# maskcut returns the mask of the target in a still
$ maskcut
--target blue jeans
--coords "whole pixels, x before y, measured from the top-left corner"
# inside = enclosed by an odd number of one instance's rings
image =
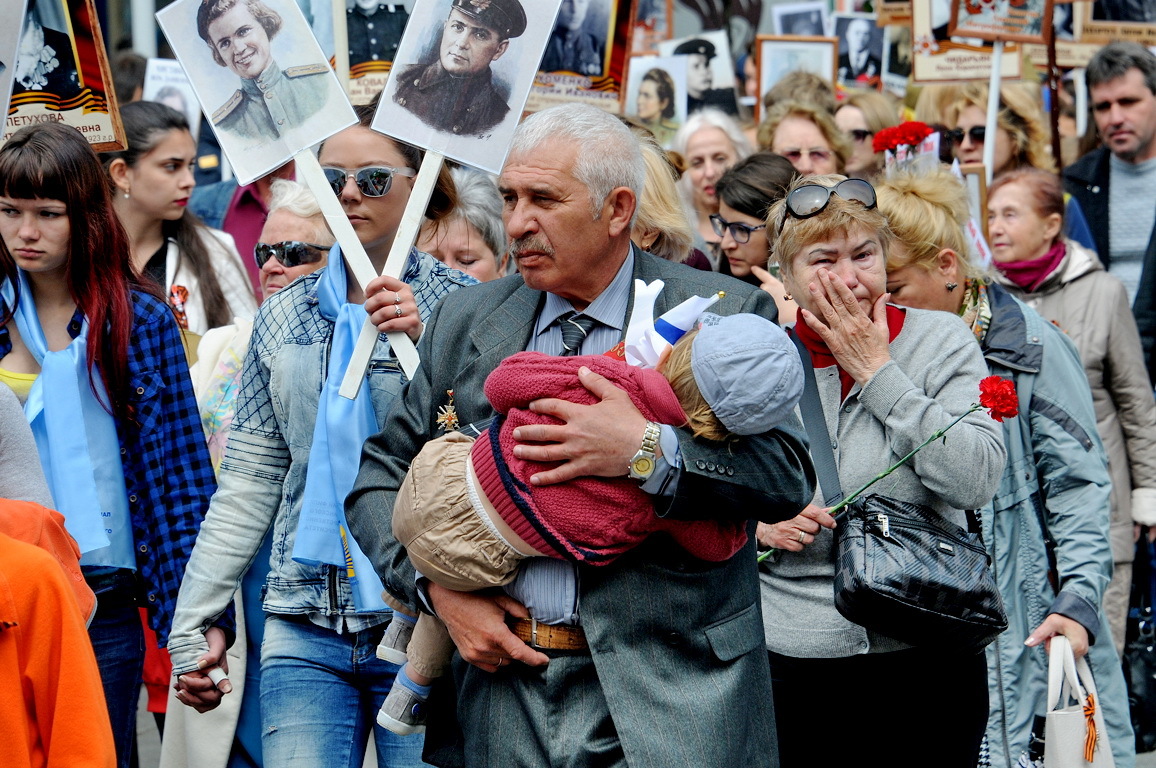
[[[374,736],[379,768],[410,768],[423,765],[421,755],[424,739],[419,735],[401,737],[375,724],[376,715],[391,687],[399,667],[375,657],[385,624],[354,634],[340,634],[313,624],[307,618],[267,613],[261,657],[261,703],[263,727],[262,750],[266,767],[308,766],[312,768],[360,768],[371,728]]]
[[[119,570],[114,573],[104,573],[99,576],[85,578],[97,596],[97,610],[88,630],[100,673],[107,707],[109,712],[117,755],[117,768],[128,768],[132,752],[144,657],[143,633],[136,598],[137,589],[133,571]]]

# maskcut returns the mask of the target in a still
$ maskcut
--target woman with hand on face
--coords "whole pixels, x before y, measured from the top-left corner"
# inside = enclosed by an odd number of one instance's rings
[[[1098,429],[1107,451],[1112,476],[1111,539],[1116,567],[1104,599],[1105,609],[1118,651],[1122,651],[1131,580],[1131,566],[1140,525],[1156,525],[1156,405],[1144,364],[1138,332],[1122,282],[1104,270],[1095,254],[1062,235],[1064,206],[1062,184],[1054,174],[1024,168],[998,177],[988,191],[988,227],[997,278],[1005,288],[1066,332],[1076,344],[1092,390]]]
[[[129,236],[135,270],[152,278],[163,289],[183,329],[199,336],[212,328],[230,324],[236,317],[251,317],[257,306],[246,272],[230,235],[204,226],[186,207],[195,182],[191,168],[197,152],[186,118],[174,109],[155,102],[138,101],[122,106],[121,113],[129,148],[100,155],[112,185],[114,207]]]
[[[489,175],[466,168],[456,168],[451,171],[458,198],[457,204],[452,214],[444,221],[424,223],[416,247],[450,267],[470,275],[480,282],[487,282],[505,276],[509,260],[506,231],[502,218],[502,202],[496,182]]]
[[[797,178],[784,198],[771,208],[767,224],[784,283],[801,308],[794,331],[806,349],[825,419],[808,430],[827,430],[842,490],[849,494],[970,408],[987,373],[979,348],[964,322],[941,314],[887,305],[885,260],[893,238],[869,182],[833,176]],[[863,744],[879,743],[880,718],[847,714],[848,696],[867,696],[873,711],[886,712],[886,721],[901,724],[902,736],[886,739],[886,763],[891,766],[942,765],[975,768],[988,711],[984,656],[940,646],[911,647],[896,639],[849,622],[836,610],[833,597],[835,521],[822,504],[839,489],[821,488],[812,503],[793,520],[757,527],[759,543],[779,551],[761,570],[763,619],[771,669],[782,767],[851,765],[862,761]],[[996,490],[1005,457],[997,424],[984,413],[973,412],[962,419],[946,441],[933,442],[881,483],[878,493],[930,507],[947,522],[965,526],[965,511],[985,504]],[[816,717],[838,720],[839,738],[814,738]]]
[[[769,152],[757,152],[737,164],[725,173],[718,183],[719,212],[711,217],[716,233],[722,238],[721,250],[728,263],[730,274],[738,279],[760,286],[774,297],[779,313],[779,324],[794,324],[797,306],[787,295],[782,283],[768,268],[770,247],[766,232],[766,217],[771,205],[781,199],[798,174],[788,160]]]
[[[179,584],[201,520],[216,485],[196,407],[178,326],[167,306],[132,268],[129,240],[114,211],[107,178],[95,153],[80,132],[61,123],[44,123],[17,131],[0,150],[0,381],[18,393],[30,423],[53,498],[81,552],[84,578],[98,597],[98,609],[89,627],[117,746],[118,765],[127,768],[131,757],[144,651],[138,603],[148,609],[150,625],[164,644],[171,624]]]
[[[983,271],[970,262],[964,230],[969,215],[965,188],[949,171],[924,174],[896,173],[878,187],[880,209],[886,214],[897,239],[888,253],[888,289],[897,304],[952,313],[969,324],[992,374],[1013,380],[1022,408],[1019,418],[1003,421],[1002,429],[1008,460],[997,495],[981,513],[983,536],[1009,619],[1009,628],[986,649],[991,710],[986,731],[986,766],[1013,768],[1041,761],[1048,667],[1047,642],[1057,633],[1067,636],[1077,657],[1089,653],[1117,767],[1134,764],[1134,747],[1121,669],[1100,606],[1113,561],[1108,538],[1109,477],[1103,450],[1089,435],[1095,435],[1093,400],[1077,350],[1065,334],[998,284],[987,283]],[[1146,381],[1137,346],[1133,363]],[[1032,196],[1021,188],[1018,199]],[[1143,442],[1150,445],[1152,426]]]
[[[695,246],[705,253],[716,271],[723,267],[719,250],[720,241],[714,230],[709,216],[718,212],[716,185],[723,173],[737,162],[750,154],[751,149],[740,128],[733,119],[716,109],[706,108],[690,116],[679,131],[675,141],[675,150],[686,160],[686,169],[679,182],[688,216],[696,232]]]
[[[261,663],[262,745],[266,765],[359,766],[370,731],[374,735],[380,767],[420,764],[421,737],[398,737],[372,724],[399,668],[374,655],[391,615],[372,586],[373,570],[358,568],[358,586],[350,583],[345,566],[330,565],[342,549],[337,513],[356,477],[363,439],[380,428],[405,379],[386,336],[379,336],[357,398],[350,402],[338,392],[367,311],[381,332],[404,332],[416,341],[435,303],[447,293],[477,281],[411,248],[401,278],[377,277],[363,291],[355,281],[339,246],[333,247],[326,267],[281,289],[263,304],[254,324],[226,454],[219,473],[221,491],[214,497],[185,575],[169,646],[181,701],[202,711],[216,707],[223,692],[207,674],[221,662],[226,642],[221,631],[205,626],[226,610],[241,577],[272,526],[273,544],[264,602],[266,617]],[[377,104],[358,107],[359,124],[341,131],[321,145],[319,162],[377,273],[383,268],[408,200],[422,153],[368,128]],[[425,214],[439,220],[451,211],[456,197],[448,171],[443,169]]]
[[[663,69],[653,68],[644,75],[638,90],[637,101],[637,116],[642,124],[653,133],[659,145],[665,148],[671,145],[677,133],[679,125],[675,118],[675,88],[671,76]]]
[[[814,104],[795,101],[786,101],[774,105],[758,128],[758,143],[760,149],[767,149],[788,159],[798,172],[805,176],[843,173],[852,151],[850,140],[844,135],[828,112]]]

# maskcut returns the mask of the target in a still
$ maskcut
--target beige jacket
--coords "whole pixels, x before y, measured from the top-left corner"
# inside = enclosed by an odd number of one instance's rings
[[[1098,429],[1108,455],[1112,482],[1111,544],[1115,561],[1122,564],[1133,560],[1132,524],[1156,525],[1156,404],[1145,366],[1138,331],[1121,281],[1104,270],[1094,252],[1066,239],[1067,256],[1036,292],[1026,293],[1000,276],[1000,283],[1072,337],[1080,353],[1093,395]]]

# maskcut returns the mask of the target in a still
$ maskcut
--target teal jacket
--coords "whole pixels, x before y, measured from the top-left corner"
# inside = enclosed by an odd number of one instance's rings
[[[1021,415],[1002,424],[1008,461],[997,493],[983,515],[983,536],[992,557],[992,568],[1007,609],[1010,627],[987,648],[990,700],[987,746],[992,768],[1013,768],[1042,746],[1031,737],[1041,735],[1046,707],[1048,657],[1043,645],[1028,649],[1023,641],[1052,612],[1081,622],[1093,643],[1088,653],[1117,768],[1131,768],[1135,762],[1134,743],[1121,667],[1101,611],[1103,593],[1111,577],[1113,561],[1109,538],[1110,483],[1106,455],[1099,439],[1089,386],[1075,345],[1061,331],[996,284],[988,287],[993,319],[982,345],[991,374],[1015,380]],[[1058,592],[1048,576],[1053,570],[1058,578]]]

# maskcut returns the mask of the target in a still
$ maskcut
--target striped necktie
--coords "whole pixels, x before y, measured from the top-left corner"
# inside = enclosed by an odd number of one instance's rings
[[[579,354],[583,340],[598,321],[591,317],[573,312],[569,312],[559,317],[559,323],[562,336],[562,356],[575,356]]]

